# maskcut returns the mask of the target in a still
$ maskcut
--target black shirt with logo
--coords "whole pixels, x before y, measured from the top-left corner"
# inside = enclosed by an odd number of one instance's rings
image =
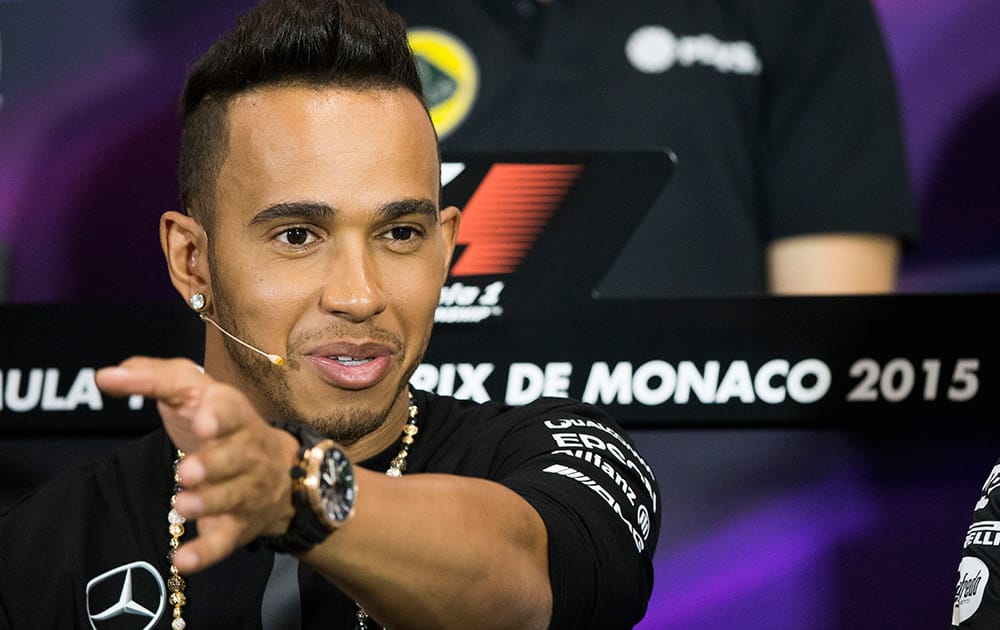
[[[608,298],[751,293],[766,289],[766,245],[777,238],[814,233],[880,233],[911,239],[917,228],[908,186],[894,86],[879,27],[868,0],[812,0],[806,3],[771,0],[555,0],[549,4],[528,0],[388,0],[426,44],[415,47],[445,150],[570,150],[671,147],[679,159],[675,174],[598,289]],[[585,247],[600,247],[600,233]]]
[[[420,431],[410,453],[408,473],[437,472],[495,480],[515,491],[539,512],[548,530],[550,573],[554,602],[552,628],[631,628],[643,615],[652,589],[652,558],[657,540],[661,510],[653,473],[620,427],[594,407],[563,399],[544,399],[516,409],[494,403],[476,404],[417,391]],[[63,476],[39,488],[0,516],[0,628],[62,629],[71,628],[122,629],[169,628],[172,616],[166,579],[169,575],[167,515],[172,487],[173,446],[161,429],[109,458]],[[302,628],[354,628],[356,605],[331,584],[304,565],[292,566],[298,585],[279,584],[276,556],[270,551],[241,549],[218,565],[187,578],[184,617],[189,628],[259,628],[263,630]],[[396,445],[360,465],[375,470],[385,470],[396,450]]]
[[[994,630],[1000,627],[1000,495],[997,491],[1000,486],[1000,461],[998,461],[984,483],[981,495],[973,510],[973,521],[964,540],[962,558],[959,564],[952,620],[952,627],[973,630]]]

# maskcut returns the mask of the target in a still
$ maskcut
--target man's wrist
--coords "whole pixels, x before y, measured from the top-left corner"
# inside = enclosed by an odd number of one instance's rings
[[[289,487],[292,511],[285,530],[280,535],[262,537],[257,541],[277,552],[286,553],[304,553],[323,541],[352,515],[356,488],[352,465],[342,448],[333,441],[298,423],[278,422],[274,426],[287,432],[300,443],[289,473]]]
[[[286,533],[296,512],[293,483],[286,483],[288,472],[299,462],[301,445],[297,437],[286,430],[274,426],[271,430],[274,435],[273,439],[280,443],[278,461],[286,463],[282,466],[282,476],[279,481],[282,496],[280,500],[281,512],[264,533],[265,536],[279,536]]]

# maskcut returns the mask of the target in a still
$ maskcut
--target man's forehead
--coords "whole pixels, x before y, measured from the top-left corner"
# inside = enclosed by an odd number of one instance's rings
[[[220,173],[218,190],[224,197],[239,198],[242,211],[255,211],[288,200],[320,200],[339,207],[345,194],[370,208],[398,199],[430,198],[436,205],[439,193],[439,166],[436,138],[428,116],[417,96],[405,89],[354,89],[291,85],[259,88],[233,98],[229,108],[229,150]],[[249,201],[254,209],[245,207]]]
[[[409,90],[404,88],[372,87],[357,88],[334,85],[318,85],[302,83],[282,83],[268,86],[260,86],[233,96],[229,101],[228,114],[230,125],[253,124],[261,118],[274,118],[295,120],[302,117],[342,117],[346,119],[359,116],[372,115],[388,110],[404,113],[408,111],[423,111],[429,122],[429,117],[419,98]],[[421,117],[415,117],[411,122],[417,122]]]
[[[269,142],[289,151],[322,150],[342,145],[346,149],[373,149],[399,142],[424,144],[427,151],[426,159],[438,162],[437,140],[429,114],[418,97],[406,88],[374,88],[358,89],[335,86],[283,85],[256,88],[234,97],[227,108],[229,147],[266,146]],[[293,145],[282,147],[281,143],[291,139],[297,142]]]

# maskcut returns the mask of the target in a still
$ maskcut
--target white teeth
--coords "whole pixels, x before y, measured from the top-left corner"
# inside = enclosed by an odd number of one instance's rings
[[[369,358],[358,358],[347,356],[337,356],[332,358],[343,365],[352,366],[362,365],[372,360]]]

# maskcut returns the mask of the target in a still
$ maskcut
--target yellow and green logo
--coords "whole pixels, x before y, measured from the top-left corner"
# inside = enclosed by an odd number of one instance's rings
[[[479,73],[475,59],[468,47],[459,39],[447,32],[437,29],[415,28],[408,32],[410,46],[414,53],[424,93],[433,123],[440,138],[444,138],[461,124],[473,107],[479,88]]]

